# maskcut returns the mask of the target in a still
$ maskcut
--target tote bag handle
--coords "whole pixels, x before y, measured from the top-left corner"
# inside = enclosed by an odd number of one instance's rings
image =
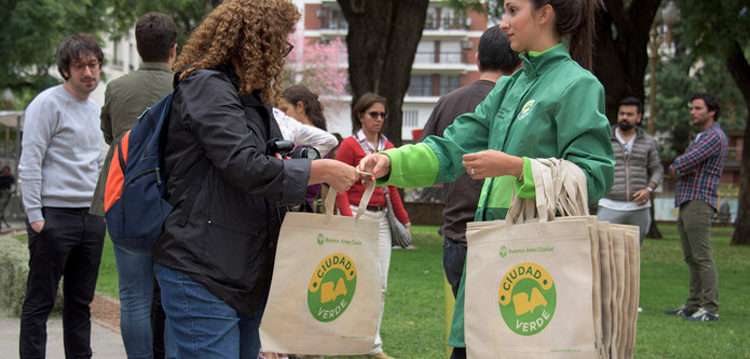
[[[366,189],[361,198],[357,212],[355,216],[356,219],[359,219],[365,212],[372,196],[375,188],[375,181],[370,180],[366,180],[367,184]],[[333,187],[329,187],[329,190],[326,198],[325,205],[325,212],[326,216],[333,216],[333,210],[335,207],[337,191]]]
[[[527,199],[519,198],[514,191],[506,218],[512,224],[523,223],[535,219],[542,223],[553,220],[557,212],[564,216],[584,216],[589,214],[587,199],[586,177],[582,170],[572,162],[565,160],[551,158],[547,159],[530,159],[536,195],[536,199]]]

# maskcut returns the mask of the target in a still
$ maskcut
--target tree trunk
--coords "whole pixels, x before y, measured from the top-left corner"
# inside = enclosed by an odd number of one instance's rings
[[[621,0],[606,0],[604,9],[597,10],[594,46],[594,73],[605,88],[605,111],[610,123],[616,123],[619,102],[625,97],[634,96],[644,101],[645,93],[643,85],[643,81],[648,63],[648,55],[646,50],[649,40],[649,32],[661,0],[633,0],[627,8]],[[651,238],[663,238],[654,220],[646,237]],[[653,219],[654,215],[653,204],[650,211]]]
[[[402,142],[402,107],[405,94],[408,88],[412,65],[424,26],[429,0],[384,0],[376,1],[354,0],[337,0],[348,23],[347,43],[350,81],[352,92],[352,103],[356,103],[360,96],[367,92],[374,92],[386,98],[388,117],[383,132],[394,145],[399,146]]]
[[[731,47],[726,61],[729,72],[740,90],[748,110],[748,116],[746,123],[742,152],[741,169],[739,178],[740,184],[738,202],[738,214],[735,223],[735,229],[731,243],[733,245],[750,245],[750,132],[750,66],[738,42],[734,41]]]
[[[646,49],[649,39],[649,32],[661,0],[633,0],[626,9],[622,0],[606,0],[604,9],[597,10],[594,46],[594,73],[605,88],[606,114],[611,123],[615,122],[619,101],[628,96],[634,96],[644,100],[643,81],[648,61]]]

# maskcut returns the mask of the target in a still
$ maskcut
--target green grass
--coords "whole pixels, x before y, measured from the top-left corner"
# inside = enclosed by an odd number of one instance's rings
[[[688,269],[684,262],[679,238],[675,226],[659,226],[666,239],[660,240],[646,239],[642,249],[641,314],[639,314],[635,358],[750,358],[750,345],[747,340],[750,329],[750,281],[750,246],[729,246],[732,228],[714,227],[712,235],[713,254],[718,267],[720,286],[721,321],[705,323],[690,322],[663,314],[664,310],[675,308],[684,302],[688,292]],[[392,255],[385,311],[381,332],[385,351],[396,358],[445,358],[445,303],[442,266],[442,237],[436,233],[437,227],[414,226],[413,231],[418,251],[394,250]],[[97,290],[117,298],[117,277],[111,241],[106,240]],[[334,357],[339,358],[360,358],[356,357]]]
[[[105,238],[102,256],[99,270],[99,274],[97,282],[96,291],[107,295],[113,298],[119,299],[118,284],[118,277],[116,264],[113,249],[113,245],[107,233]]]
[[[716,322],[699,323],[687,321],[662,314],[664,310],[673,309],[684,303],[688,293],[689,271],[684,261],[679,236],[675,226],[659,226],[665,240],[646,240],[641,250],[642,258],[641,306],[643,310],[638,319],[636,350],[635,358],[750,358],[750,346],[747,341],[750,330],[750,282],[747,277],[750,272],[750,246],[729,246],[733,228],[714,228],[712,235],[712,248],[719,274],[720,320]]]

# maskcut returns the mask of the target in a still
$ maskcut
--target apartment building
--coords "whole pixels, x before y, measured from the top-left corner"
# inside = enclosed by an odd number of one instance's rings
[[[409,89],[404,100],[402,138],[407,141],[412,139],[412,130],[423,128],[439,97],[456,88],[471,83],[479,78],[476,56],[479,38],[488,25],[486,16],[472,11],[465,15],[461,15],[444,1],[430,1],[424,30],[416,52],[411,74]],[[335,0],[304,0],[302,32],[305,41],[325,41],[346,36],[348,25],[340,8]],[[338,132],[346,137],[351,133],[351,122],[338,120],[329,125],[329,131]],[[342,112],[328,115],[348,119],[350,114]]]

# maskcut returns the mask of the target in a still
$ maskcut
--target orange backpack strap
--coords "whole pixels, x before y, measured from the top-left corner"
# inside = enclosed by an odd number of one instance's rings
[[[130,129],[124,133],[115,149],[112,161],[111,161],[105,187],[104,208],[106,212],[121,196],[124,183],[124,169],[127,162],[128,148]]]

